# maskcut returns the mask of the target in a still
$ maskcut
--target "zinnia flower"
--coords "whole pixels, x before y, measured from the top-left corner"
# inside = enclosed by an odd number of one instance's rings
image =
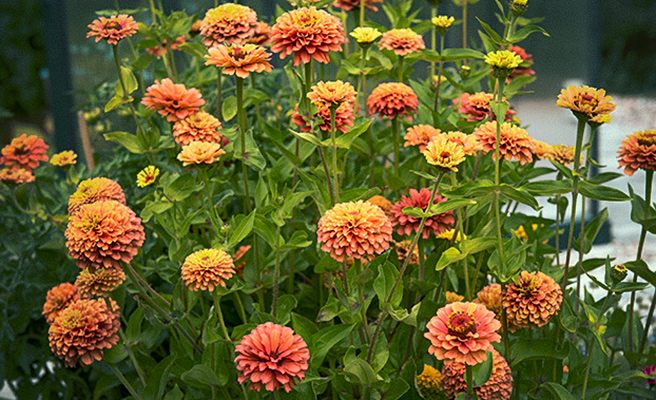
[[[223,250],[211,249],[203,249],[193,253],[186,258],[181,269],[181,276],[187,287],[192,291],[204,290],[213,291],[215,287],[220,286],[225,287],[225,281],[234,275],[235,271],[232,257]]]
[[[274,391],[282,387],[286,392],[290,392],[293,386],[305,378],[305,372],[308,368],[308,362],[310,355],[307,345],[301,336],[295,333],[291,328],[282,326],[271,322],[267,322],[259,325],[248,334],[243,337],[239,345],[234,349],[238,354],[234,360],[237,365],[237,369],[242,374],[237,378],[240,384],[250,379],[249,389],[259,391],[264,387],[268,391]]]
[[[370,115],[378,113],[381,120],[385,115],[392,119],[398,115],[405,115],[408,120],[412,120],[410,114],[416,113],[419,104],[417,96],[411,88],[403,83],[397,82],[392,82],[388,83],[381,83],[372,91],[367,100],[367,107]]]
[[[49,340],[51,349],[56,356],[64,360],[67,367],[74,367],[78,360],[84,366],[89,365],[95,361],[102,360],[104,349],[108,349],[117,344],[119,339],[117,332],[120,327],[120,315],[118,311],[119,307],[114,300],[110,299],[112,310],[109,309],[104,299],[96,300],[81,299],[75,302],[61,312],[49,329]]]
[[[369,45],[374,42],[377,38],[381,36],[382,34],[378,29],[369,27],[357,27],[349,34],[360,44]]]
[[[221,129],[222,125],[220,121],[212,115],[203,111],[199,111],[187,116],[186,118],[179,120],[174,124],[172,132],[175,140],[179,145],[184,146],[188,145],[193,141],[197,141],[215,143],[222,143],[223,136],[216,129]]]
[[[260,21],[254,31],[253,36],[247,39],[245,43],[248,43],[262,46],[270,43],[271,30],[271,26],[264,22]]]
[[[10,168],[36,169],[39,165],[40,161],[49,161],[46,152],[49,146],[41,139],[34,135],[27,136],[27,134],[22,134],[20,137],[12,139],[11,143],[2,149],[2,157],[0,157],[0,163]]]
[[[459,295],[455,292],[445,291],[445,297],[447,304],[458,302],[460,302],[465,299],[463,295]]]
[[[138,252],[145,239],[144,230],[140,220],[130,208],[114,200],[104,200],[81,206],[75,214],[71,216],[65,234],[67,240],[66,245],[71,256],[77,260],[77,265],[81,268],[93,268],[122,269],[121,262],[129,263]]]
[[[220,144],[216,143],[210,143],[197,141],[193,141],[183,147],[181,152],[178,154],[177,159],[183,163],[183,166],[187,166],[193,164],[203,164],[201,163],[211,164],[218,160],[221,155],[225,153]]]
[[[170,78],[166,78],[161,81],[155,80],[156,83],[147,88],[147,92],[141,102],[148,108],[157,111],[159,114],[167,116],[167,121],[172,122],[185,118],[194,112],[199,110],[199,107],[206,103],[196,88],[187,89],[184,84],[175,84]]]
[[[423,187],[420,191],[413,189],[408,190],[410,197],[402,196],[401,200],[393,204],[391,211],[392,215],[390,219],[393,226],[397,226],[397,233],[400,235],[410,235],[414,232],[418,231],[420,223],[420,219],[409,216],[403,213],[403,208],[408,207],[420,208],[424,211],[428,205],[432,191]],[[435,215],[427,218],[423,228],[422,235],[424,239],[428,238],[431,232],[437,235],[453,227],[455,220],[452,211]],[[437,190],[432,204],[437,204],[447,200],[439,194]]]
[[[161,45],[157,45],[153,47],[148,48],[144,49],[150,54],[159,57],[163,55],[167,54],[169,47],[172,51],[178,49],[178,47],[186,42],[186,35],[181,35],[176,38],[169,46],[168,43],[166,39],[163,39]]]
[[[484,287],[477,293],[477,297],[472,302],[482,304],[497,315],[500,315],[501,311],[501,285],[497,283],[493,283]]]
[[[102,39],[106,39],[109,44],[116,45],[122,39],[132,35],[137,32],[138,26],[132,16],[122,14],[107,17],[102,16],[95,20],[87,26],[90,30],[86,36],[88,38],[96,35],[95,41],[98,42]]]
[[[495,332],[500,329],[501,323],[495,319],[494,313],[482,305],[469,302],[455,302],[438,309],[437,315],[430,320],[427,325],[428,332],[423,335],[431,342],[428,351],[438,359],[450,363],[454,362],[475,365],[485,361],[487,357],[486,352],[494,350],[491,342],[500,342],[501,336]]]
[[[590,120],[601,114],[609,114],[616,109],[616,104],[612,103],[612,96],[606,96],[606,92],[602,89],[598,89],[586,86],[579,86],[570,85],[566,89],[562,89],[557,101],[556,106],[563,108],[568,108],[577,115],[578,114],[585,116]]]
[[[247,79],[250,73],[270,72],[273,66],[269,63],[271,55],[261,46],[253,44],[240,44],[234,43],[227,46],[223,44],[219,44],[209,49],[205,65],[212,65],[222,68],[222,73],[226,75],[235,75],[240,78]]]
[[[464,93],[458,98],[453,100],[453,104],[458,107],[458,112],[465,115],[467,121],[482,121],[486,120],[495,121],[496,117],[491,108],[490,103],[493,99],[493,94],[484,92],[479,92],[472,94]],[[511,121],[516,113],[513,109],[508,109],[505,116],[505,121]]]
[[[239,279],[243,279],[243,273],[248,259],[246,255],[251,248],[251,245],[244,246],[240,246],[233,256],[233,263],[240,263],[234,267],[235,273]]]
[[[137,180],[137,187],[145,187],[150,185],[154,183],[160,173],[159,169],[152,165],[150,165],[138,173]]]
[[[204,36],[203,43],[208,48],[216,46],[225,42],[228,44],[237,43],[243,43],[248,39],[253,36],[258,25],[257,16],[256,12],[249,7],[233,3],[226,3],[214,8],[208,10],[200,25],[200,34]]]
[[[512,72],[508,79],[511,80],[517,77],[522,76],[530,76],[535,75],[535,71],[533,70],[531,66],[524,67],[518,66]],[[533,59],[532,55],[526,52],[522,47],[514,45],[510,50],[515,53],[522,58],[522,62],[526,62],[532,65],[533,63]]]
[[[118,183],[110,179],[101,177],[84,180],[80,182],[75,192],[70,197],[68,203],[68,212],[69,216],[73,216],[83,205],[105,200],[113,200],[122,204],[126,203],[124,192]]]
[[[336,107],[344,103],[355,103],[356,93],[353,87],[350,83],[341,81],[333,81],[327,82],[319,81],[316,85],[312,86],[311,90],[307,95],[308,99],[318,108],[325,107]]]
[[[483,146],[479,143],[475,136],[458,131],[450,131],[445,134],[445,136],[448,141],[456,143],[461,146],[466,156],[475,155],[478,151],[483,150]]]
[[[431,22],[437,31],[440,35],[444,35],[448,29],[454,23],[456,18],[443,15],[431,18]]]
[[[429,365],[424,364],[423,370],[421,374],[416,376],[416,386],[422,398],[429,400],[435,400],[440,399],[442,395],[441,384],[441,375],[440,371]]]
[[[379,207],[367,202],[359,201],[337,204],[323,215],[317,224],[317,236],[322,250],[330,253],[331,257],[338,261],[344,261],[346,257],[354,257],[365,261],[372,260],[376,254],[381,254],[389,248],[389,243],[392,239],[392,226],[386,215]]]
[[[652,385],[656,385],[656,365],[652,365],[642,369],[643,373],[649,376],[653,377],[646,380],[646,384],[651,386]]]
[[[382,37],[379,43],[379,48],[393,51],[398,56],[404,56],[410,53],[416,52],[422,49],[425,49],[425,44],[421,35],[408,28],[402,29],[392,29],[382,34]]]
[[[271,50],[276,53],[280,53],[281,60],[294,52],[294,66],[308,63],[312,58],[321,63],[329,63],[328,51],[342,51],[342,44],[347,42],[341,22],[338,18],[322,10],[318,10],[314,7],[303,7],[283,14],[279,17],[272,29],[271,40]]]
[[[523,165],[528,162],[532,162],[535,149],[535,144],[533,140],[525,130],[515,125],[508,123],[502,123],[500,131],[500,145],[499,149],[500,155],[508,161],[514,159]],[[493,159],[495,159],[495,150],[497,122],[487,122],[476,129],[473,134],[482,146],[484,153],[493,152]]]
[[[403,240],[399,242],[395,242],[395,246],[399,262],[404,262],[407,257],[410,257],[409,264],[419,264],[419,256],[418,245],[415,245],[414,249],[410,253],[410,246],[413,242],[410,240]]]
[[[19,168],[16,169],[12,168],[5,168],[0,170],[0,180],[13,182],[17,184],[33,182],[35,178],[31,170]]]
[[[519,328],[536,328],[546,325],[553,316],[559,311],[563,296],[560,286],[550,277],[539,271],[530,273],[526,271],[522,271],[516,283],[507,285],[502,295],[502,307],[505,309],[509,326],[509,330],[512,332]]]
[[[505,69],[509,70],[516,68],[521,64],[523,60],[519,55],[512,51],[504,50],[500,50],[495,52],[491,52],[486,55],[484,61],[488,64],[496,68]]]
[[[350,129],[348,128],[354,126],[355,115],[353,113],[353,103],[342,103],[336,110],[335,120],[336,130],[345,133]],[[317,113],[315,113],[314,118],[320,118],[319,127],[322,131],[331,131],[331,118],[330,109],[327,107],[318,107]],[[298,104],[292,113],[292,118],[291,122],[299,126],[304,133],[310,131],[311,127],[303,117],[298,112]]]
[[[439,239],[442,239],[451,241],[452,240],[456,230],[453,228],[451,228],[435,236]],[[458,231],[457,235],[455,239],[455,242],[460,242],[463,238],[463,236],[466,240],[467,236]]]
[[[420,124],[408,128],[407,133],[404,137],[405,140],[404,147],[415,146],[419,146],[420,153],[424,152],[428,144],[432,139],[440,134],[441,130],[433,127],[433,126],[425,124]]]
[[[46,320],[49,324],[52,324],[58,315],[71,304],[81,298],[76,285],[66,282],[54,287],[47,292],[42,314],[45,316]]]
[[[51,157],[50,163],[56,166],[63,167],[68,165],[72,165],[76,164],[76,160],[77,156],[73,151],[63,151],[56,154]]]
[[[445,134],[440,134],[431,140],[423,153],[428,163],[435,166],[444,171],[458,171],[457,166],[465,160],[465,153],[462,145],[459,144],[457,140],[450,141]]]
[[[628,135],[622,142],[617,157],[620,168],[624,166],[624,173],[631,177],[638,169],[649,170],[656,170],[656,130],[647,130],[634,132]]]
[[[391,215],[391,211],[392,203],[386,198],[380,195],[375,195],[367,200],[367,202],[377,206],[382,209],[385,214],[385,215],[389,217]]]
[[[491,350],[493,358],[493,364],[491,376],[486,383],[481,386],[474,387],[474,391],[480,400],[510,400],[513,390],[513,380],[511,371],[505,359],[495,350]],[[464,376],[465,376],[466,368],[464,364],[459,362],[445,363],[442,373],[444,392],[449,399],[454,399],[460,392],[466,392],[467,388]]]
[[[350,11],[354,8],[360,9],[363,2],[364,2],[366,8],[372,11],[378,11],[378,8],[371,3],[383,3],[383,0],[335,0],[332,4],[336,7],[341,8],[346,11]]]
[[[93,270],[89,268],[82,270],[78,275],[75,283],[78,288],[78,292],[84,297],[95,296],[99,296],[106,297],[116,288],[122,284],[126,279],[125,273],[121,270],[100,268]]]

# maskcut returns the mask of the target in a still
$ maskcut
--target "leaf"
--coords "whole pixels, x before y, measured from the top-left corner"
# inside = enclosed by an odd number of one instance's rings
[[[559,400],[577,400],[566,388],[559,384],[553,382],[549,382],[542,385],[545,387]]]
[[[105,106],[104,111],[106,113],[115,109],[122,105],[124,101],[122,97],[118,95],[112,97]]]
[[[424,211],[419,208],[406,207],[402,210],[405,214],[415,218],[431,217],[437,214],[442,214],[451,211],[455,209],[460,208],[471,205],[475,205],[476,201],[469,199],[447,199],[449,200],[432,205],[429,211]]]
[[[540,207],[535,197],[528,192],[524,190],[515,188],[503,183],[499,185],[499,190],[508,198],[531,207],[536,211],[540,209]]]
[[[131,134],[127,132],[119,131],[104,134],[104,138],[109,141],[112,141],[120,144],[132,153],[141,154],[145,153],[145,149],[142,149],[140,144],[136,135]]]
[[[643,260],[634,261],[628,262],[624,264],[626,268],[637,274],[642,278],[651,284],[656,288],[656,273],[650,270],[647,265]]]
[[[172,201],[182,201],[189,197],[192,194],[202,189],[204,185],[200,184],[196,184],[195,177],[190,174],[184,174],[179,176],[172,182],[164,186],[164,194]]]
[[[244,238],[250,234],[253,229],[256,212],[258,210],[254,209],[246,218],[244,218],[234,230],[231,235],[226,246],[229,249],[231,249],[241,242]]]
[[[189,371],[185,372],[181,375],[182,380],[191,386],[202,388],[206,385],[209,386],[223,386],[227,383],[227,379],[225,382],[221,382],[218,378],[216,373],[209,367],[205,365],[201,364],[195,364]]]
[[[120,68],[122,78],[124,83],[126,87],[127,93],[124,93],[122,83],[118,81],[115,88],[116,96],[122,99],[126,99],[126,96],[134,92],[138,87],[138,83],[136,78],[130,69],[122,66]]]
[[[204,62],[205,62],[207,53],[206,47],[198,43],[187,42],[182,44],[179,44],[177,48],[195,57]]]
[[[493,355],[491,351],[487,351],[487,359],[483,362],[476,365],[472,367],[473,377],[473,387],[480,387],[486,384],[491,376],[493,365]]]
[[[567,353],[567,349],[564,348],[559,351],[554,350],[557,348],[555,343],[549,340],[541,339],[518,338],[517,340],[513,341],[511,348],[511,352],[514,356],[511,367],[513,367],[526,360],[539,359],[562,359],[566,357]]]
[[[536,32],[540,32],[545,36],[550,36],[544,29],[539,26],[535,25],[529,25],[519,30],[510,36],[508,39],[511,43],[515,43],[523,40],[531,34]]]
[[[467,254],[462,254],[456,247],[452,247],[445,250],[441,255],[435,267],[435,271],[440,271],[449,265],[457,262],[467,257]]]
[[[521,188],[522,189],[529,192],[534,195],[539,196],[546,196],[554,194],[566,194],[572,192],[572,186],[571,181],[567,180],[542,180],[530,182]]]
[[[632,199],[625,194],[625,193],[618,189],[610,187],[599,185],[585,181],[580,181],[579,184],[579,190],[581,194],[588,198],[593,199],[607,201],[627,201]]]
[[[143,399],[146,400],[152,399],[154,400],[161,399],[166,388],[170,371],[177,357],[175,353],[168,356],[158,363],[152,372],[149,372],[147,383],[142,395]]]
[[[356,188],[348,189],[340,191],[340,202],[349,202],[368,199],[372,197],[381,193],[381,190],[377,187],[372,188]]]
[[[392,308],[397,308],[402,299],[403,291],[402,285],[399,284],[395,290],[392,298],[388,300],[390,294],[395,282],[399,275],[399,272],[391,262],[387,261],[378,267],[378,271],[379,273],[373,284],[374,288],[379,300],[380,308],[384,310],[384,305],[389,301]]]
[[[322,144],[320,140],[314,135],[306,132],[297,132],[293,130],[290,129],[290,132],[295,136],[301,139],[309,142],[317,146],[321,146]]]
[[[338,148],[349,149],[353,141],[359,136],[363,133],[366,132],[370,125],[371,125],[372,119],[368,119],[361,124],[353,128],[345,134],[339,135],[336,139],[336,145]]]
[[[574,243],[574,247],[578,252],[582,248],[584,254],[589,253],[592,248],[594,241],[606,220],[609,218],[608,209],[604,208],[590,223],[586,224],[584,230],[583,235]]]
[[[225,121],[229,121],[236,116],[237,112],[237,100],[235,96],[231,96],[223,100],[222,107],[222,111],[223,117]]]
[[[497,44],[507,44],[507,41],[503,40],[500,35],[495,32],[488,24],[481,21],[477,16],[476,20],[477,19],[489,37]]]
[[[349,363],[344,367],[344,373],[352,376],[356,378],[355,383],[359,383],[362,385],[369,386],[377,381],[378,379],[377,375],[369,363],[359,358],[355,358]]]
[[[405,59],[419,59],[431,62],[446,62],[467,59],[482,59],[486,56],[478,51],[471,49],[460,49],[450,48],[444,50],[442,54],[431,50],[422,50],[407,55]]]
[[[320,367],[329,351],[337,344],[346,338],[354,328],[354,325],[339,324],[327,327],[312,335],[313,350],[309,353],[314,355],[311,358],[311,367],[316,370]]]

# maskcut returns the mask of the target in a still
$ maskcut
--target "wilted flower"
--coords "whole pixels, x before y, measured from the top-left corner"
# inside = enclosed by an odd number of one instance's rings
[[[0,180],[13,182],[17,184],[33,182],[35,178],[31,170],[19,168],[5,168],[0,170]]]
[[[410,257],[409,264],[419,264],[419,253],[417,244],[414,248],[410,253],[410,246],[413,242],[410,240],[403,240],[399,242],[395,242],[395,245],[398,258],[400,262],[404,262],[407,257]]]
[[[650,378],[646,380],[646,384],[651,386],[652,385],[656,385],[656,365],[652,365],[642,369],[643,373],[654,378]]]
[[[150,185],[154,183],[160,173],[159,169],[152,165],[151,164],[138,173],[137,180],[137,187],[145,187]]]
[[[579,86],[570,85],[566,89],[562,89],[557,101],[556,106],[563,108],[568,108],[575,113],[586,117],[590,119],[594,118],[601,114],[609,114],[616,109],[616,104],[612,103],[612,96],[606,96],[606,92],[602,89],[598,89],[586,86]]]
[[[108,18],[102,16],[95,20],[87,26],[90,30],[86,36],[88,38],[96,35],[95,41],[98,42],[102,39],[106,39],[108,43],[115,45],[122,39],[132,35],[137,32],[138,26],[132,16],[121,14],[111,16]]]
[[[335,122],[336,130],[345,133],[354,125],[355,116],[353,113],[353,103],[343,103],[336,108]],[[315,113],[314,118],[320,118],[319,127],[322,131],[331,131],[331,119],[330,108],[322,106],[317,108],[317,113]],[[298,104],[292,113],[292,118],[291,122],[301,127],[304,132],[310,131],[311,127],[302,116],[298,112]]]
[[[530,76],[535,75],[535,72],[530,65],[526,67],[519,66],[514,68],[512,72],[508,78],[510,80],[520,76]],[[528,53],[520,46],[513,45],[510,50],[522,58],[522,62],[526,62],[532,65],[533,63],[533,59],[532,55]]]
[[[211,164],[217,161],[222,154],[226,154],[219,143],[212,143],[197,141],[192,141],[187,145],[182,147],[182,151],[178,154],[177,159],[182,162],[184,166],[195,164],[203,164],[201,163]]]
[[[500,144],[499,148],[500,156],[504,158],[508,161],[514,159],[522,165],[533,160],[533,154],[535,150],[535,144],[533,140],[525,130],[515,125],[508,123],[502,123],[500,130]],[[493,159],[495,159],[495,150],[497,122],[487,122],[476,129],[473,134],[482,146],[485,153],[493,151]]]
[[[186,42],[186,35],[181,35],[176,38],[170,45],[168,44],[167,39],[163,39],[161,45],[157,45],[153,47],[146,48],[145,50],[150,54],[159,57],[163,55],[167,54],[169,46],[171,50],[179,49],[177,48]]]
[[[397,233],[400,235],[410,235],[414,232],[418,231],[420,223],[420,219],[406,215],[402,210],[406,207],[410,207],[419,208],[425,210],[429,203],[431,190],[423,188],[419,191],[412,189],[409,190],[410,197],[402,196],[401,200],[393,204],[391,211],[392,215],[390,219],[393,226],[397,226]],[[431,232],[437,235],[453,227],[455,220],[452,212],[450,211],[444,213],[435,215],[427,218],[423,228],[422,235],[424,239],[428,238]],[[433,200],[434,205],[447,200],[436,192],[435,196]]]
[[[631,177],[638,169],[649,170],[656,170],[656,130],[646,130],[630,133],[622,142],[617,157],[620,168],[624,166],[624,173]]]
[[[419,146],[420,153],[424,152],[428,144],[432,139],[440,134],[442,131],[430,125],[424,124],[420,124],[408,128],[407,133],[404,137],[405,140],[404,147],[415,146]]]
[[[200,26],[200,34],[204,36],[203,43],[208,48],[213,47],[224,42],[229,44],[234,43],[243,43],[248,39],[253,36],[258,25],[257,14],[249,7],[233,3],[226,3],[214,8],[208,10]]]
[[[50,160],[50,163],[56,166],[63,167],[68,165],[72,165],[76,164],[76,160],[77,156],[73,151],[63,151],[53,155]]]
[[[424,364],[423,370],[421,374],[416,376],[416,385],[423,399],[432,400],[440,399],[442,394],[441,385],[441,375],[440,371],[429,365]]]
[[[2,157],[0,157],[0,163],[6,166],[14,169],[18,168],[29,169],[36,169],[41,161],[48,161],[48,157],[45,153],[49,146],[41,139],[34,135],[27,136],[27,134],[22,134],[20,137],[12,139],[12,141],[2,149]]]
[[[344,103],[355,103],[356,93],[353,87],[350,83],[341,81],[333,81],[325,82],[321,81],[314,85],[307,94],[308,99],[318,108],[325,107],[329,108],[338,106]]]
[[[372,11],[378,11],[378,8],[371,3],[383,3],[383,0],[335,0],[332,4],[336,7],[342,8],[346,11],[350,11],[354,8],[359,9],[361,8],[361,4],[364,2],[366,8]]]
[[[465,299],[463,295],[459,295],[455,292],[445,291],[445,295],[446,303],[448,304],[458,302],[460,302]]]
[[[147,88],[147,92],[141,102],[148,108],[157,111],[159,114],[167,116],[167,121],[172,122],[185,118],[194,112],[199,110],[199,107],[206,103],[196,88],[187,89],[184,84],[175,84],[170,78],[166,78],[161,81],[155,80],[156,83]]]
[[[402,29],[392,29],[382,34],[382,37],[379,43],[379,48],[393,51],[398,56],[404,56],[410,53],[416,52],[422,49],[425,49],[425,44],[421,35],[408,28]]]
[[[197,111],[178,121],[174,124],[172,132],[175,140],[179,145],[184,146],[188,145],[193,141],[197,141],[215,143],[222,143],[223,136],[216,129],[221,129],[222,125],[220,121],[212,115],[203,111]]]
[[[481,386],[474,387],[474,391],[480,400],[510,400],[513,390],[513,380],[511,372],[507,362],[497,351],[492,349],[493,365],[490,377],[486,383]],[[442,373],[444,392],[449,399],[454,399],[460,392],[466,392],[467,388],[464,376],[465,376],[466,368],[464,364],[459,362],[445,363]]]
[[[392,204],[388,199],[380,195],[374,195],[366,201],[381,208],[385,214],[389,217],[390,217]]]
[[[357,27],[349,34],[360,44],[365,44],[365,45],[373,43],[376,39],[382,35],[382,34],[378,29],[369,27]]]
[[[78,274],[78,276],[75,283],[78,288],[78,292],[85,297],[92,296],[100,296],[105,297],[124,282],[126,278],[125,274],[122,270],[99,268],[92,271],[91,267],[83,270]]]
[[[550,277],[539,271],[530,273],[526,271],[522,271],[516,283],[507,285],[502,295],[502,306],[506,312],[510,331],[513,332],[517,329],[522,328],[534,328],[546,325],[552,317],[557,313],[560,308],[563,296],[560,286]]]
[[[301,336],[295,333],[291,328],[282,326],[271,322],[267,322],[259,325],[248,334],[244,336],[235,349],[238,354],[234,361],[238,364],[236,369],[242,373],[237,379],[240,384],[250,379],[249,389],[259,391],[264,387],[268,391],[274,391],[282,387],[286,392],[290,392],[293,386],[305,378],[305,372],[308,368],[308,362],[310,355],[307,345]]]
[[[501,310],[501,285],[497,283],[493,283],[482,288],[477,294],[477,298],[472,301],[476,303],[482,304],[497,315],[500,316]]]
[[[425,151],[423,153],[428,163],[439,168],[443,171],[458,171],[457,166],[465,160],[465,153],[462,145],[455,141],[448,140],[447,135],[441,134],[432,139],[428,144]]]
[[[484,92],[478,92],[473,94],[463,93],[460,97],[453,100],[453,104],[458,107],[458,112],[465,115],[467,121],[485,121],[483,120],[496,121],[496,116],[490,107],[490,103],[493,99],[493,94]],[[505,116],[505,121],[511,121],[516,113],[515,111],[509,108]]]
[[[43,308],[42,315],[44,315],[48,323],[52,324],[61,311],[74,302],[80,299],[80,294],[76,285],[66,282],[54,287],[47,292],[46,299]]]
[[[225,287],[225,281],[234,275],[235,271],[232,257],[223,250],[211,249],[203,249],[193,253],[186,258],[181,269],[181,276],[187,287],[192,291],[205,290],[212,291],[219,285]]]
[[[398,116],[405,116],[410,121],[412,117],[409,114],[415,114],[419,105],[417,96],[411,88],[403,83],[397,82],[392,82],[388,83],[381,83],[372,91],[367,100],[367,107],[370,115],[378,113],[381,119],[385,116],[392,118]]]
[[[222,68],[222,73],[226,75],[235,75],[240,78],[246,78],[252,73],[270,72],[273,66],[269,63],[271,54],[267,52],[264,47],[253,44],[240,44],[234,43],[228,46],[221,44],[209,48],[207,58],[205,65],[212,65]]]

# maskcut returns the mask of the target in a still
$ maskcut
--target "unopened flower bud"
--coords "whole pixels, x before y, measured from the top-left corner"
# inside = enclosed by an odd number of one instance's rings
[[[462,65],[459,70],[459,73],[462,80],[466,80],[469,76],[471,71],[471,68],[470,67],[466,65]]]
[[[626,278],[627,274],[627,270],[624,264],[617,264],[611,268],[610,275],[612,280],[616,283],[618,283],[622,281]]]
[[[226,235],[230,230],[230,225],[228,224],[223,224],[220,228],[220,233],[222,236],[226,236]]]
[[[527,0],[509,0],[511,12],[516,16],[520,16],[525,13],[528,7],[527,2]]]

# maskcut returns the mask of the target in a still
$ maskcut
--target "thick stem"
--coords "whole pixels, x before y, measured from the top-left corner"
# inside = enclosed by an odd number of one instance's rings
[[[468,1],[465,1],[463,7],[462,14],[462,18],[463,22],[462,23],[463,31],[462,29],[463,44],[462,46],[464,50],[465,49],[467,48],[467,25],[468,27],[467,19],[468,21],[467,13],[467,9]],[[463,65],[466,65],[466,60],[467,59],[463,60]]]
[[[403,76],[404,60],[404,56],[398,56],[398,81],[401,82],[403,81]]]
[[[645,219],[650,216],[653,181],[654,170],[646,170],[645,208],[646,212]],[[654,296],[651,303],[639,348],[638,353],[642,353],[645,345],[646,345],[650,327],[656,306],[656,296]],[[646,234],[646,228],[643,226],[641,233],[636,260],[641,260]],[[633,308],[635,301],[635,292],[632,292],[630,316],[632,318],[634,309]],[[632,319],[629,332],[632,333]],[[636,280],[636,276],[634,276],[634,281]]]
[[[323,150],[321,146],[318,146],[317,149],[323,166],[324,172],[326,176],[326,181],[328,185],[328,189],[330,196],[331,200],[331,204],[334,205],[336,204],[335,201],[334,193],[330,177],[330,174]]]
[[[400,162],[400,123],[398,119],[398,115],[392,119],[392,123],[394,136],[394,159],[395,173],[399,176]]]
[[[106,362],[124,386],[130,393],[135,400],[140,400],[142,399],[134,388],[120,371],[114,364],[107,361]]]
[[[249,214],[250,214],[252,210],[249,187],[247,166],[244,160],[246,156],[246,123],[245,119],[246,117],[243,105],[243,100],[244,82],[243,78],[236,77],[236,91],[238,115],[238,120],[240,131],[240,148],[242,159],[242,170],[244,183],[245,197],[245,204]]]
[[[500,192],[498,188],[500,184],[500,173],[502,161],[500,157],[500,139],[501,125],[506,115],[498,115],[495,110],[496,124],[495,158],[495,185],[497,189],[494,193],[494,209],[497,231],[500,270],[504,271],[503,245],[500,213],[499,206],[500,208],[499,202]],[[497,104],[500,104],[503,100],[504,78],[498,78],[497,81],[498,86],[497,99]]]
[[[340,201],[339,195],[340,189],[339,190],[340,185],[338,179],[337,156],[336,131],[336,106],[330,107],[331,129],[332,158],[333,174],[333,178],[334,182],[333,187],[335,200],[338,204]]]
[[[431,49],[434,53],[436,50],[437,35],[437,31],[435,28],[431,28]],[[438,7],[437,5],[432,5],[431,12],[431,19],[437,17],[437,13]],[[433,60],[430,65],[431,69],[431,73],[430,80],[435,74],[435,63]]]
[[[472,366],[465,364],[466,369],[465,373],[465,377],[467,389],[467,393],[471,396],[473,396],[474,392],[473,391],[473,375]]]

